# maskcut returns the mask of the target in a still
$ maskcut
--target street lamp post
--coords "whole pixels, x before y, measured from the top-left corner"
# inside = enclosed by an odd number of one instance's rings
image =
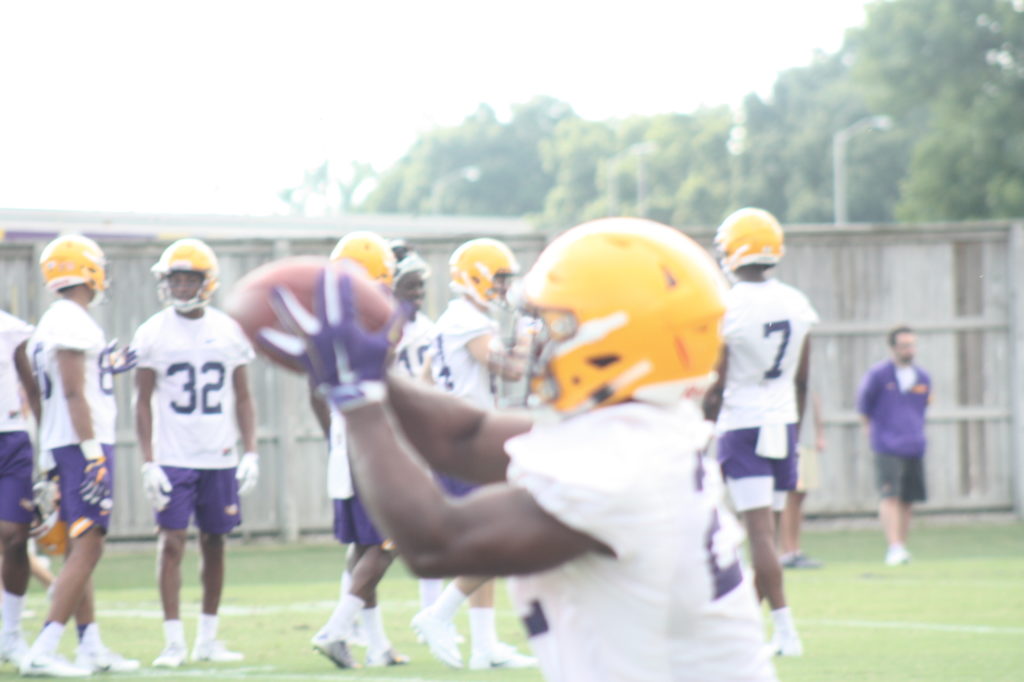
[[[846,161],[846,149],[848,141],[855,135],[863,131],[872,130],[884,131],[892,128],[892,119],[884,114],[865,117],[838,131],[833,136],[833,158],[834,224],[839,225],[846,224],[848,220]]]
[[[646,216],[647,184],[646,179],[644,157],[657,151],[657,145],[651,141],[637,143],[618,153],[608,159],[607,186],[607,210],[609,216],[618,215],[618,164],[625,155],[636,156],[636,214],[641,217]]]

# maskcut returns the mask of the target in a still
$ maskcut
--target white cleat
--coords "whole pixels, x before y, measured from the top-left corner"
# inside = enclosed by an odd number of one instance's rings
[[[183,643],[177,644],[169,644],[164,649],[152,663],[152,667],[157,668],[179,668],[185,663],[187,656],[187,646]]]
[[[137,671],[140,667],[140,661],[132,659],[128,659],[121,655],[106,648],[96,649],[85,649],[79,647],[75,662],[76,666],[87,669],[93,672],[105,672],[124,673]]]
[[[907,564],[911,561],[911,555],[904,547],[892,547],[888,549],[885,559],[885,564],[888,566],[895,566]]]
[[[519,653],[513,646],[498,641],[491,651],[475,652],[471,655],[469,668],[475,670],[498,668],[537,668],[538,662],[536,658]]]
[[[359,668],[352,654],[347,640],[336,636],[325,627],[312,638],[311,642],[313,649],[333,662],[338,668],[345,669]]]
[[[366,667],[383,667],[407,665],[410,661],[409,657],[403,654],[397,653],[394,649],[390,648],[377,652],[372,652],[368,650],[366,656]]]
[[[773,655],[785,657],[799,657],[803,655],[803,649],[802,642],[798,635],[794,634],[787,636],[783,636],[777,633],[773,637],[771,647]]]
[[[19,667],[23,658],[28,654],[29,647],[20,630],[15,632],[0,635],[0,663],[9,662],[15,666]]]
[[[453,668],[463,668],[463,662],[461,654],[455,641],[454,630],[449,622],[434,617],[429,611],[425,610],[417,614],[411,621],[411,627],[428,647],[432,655],[440,661]]]
[[[80,677],[88,677],[92,675],[92,671],[88,668],[80,667],[69,662],[57,654],[43,654],[39,653],[33,654],[31,651],[23,656],[19,669],[20,675],[26,677],[59,677],[63,678]]]
[[[211,662],[218,663],[239,662],[245,659],[243,653],[228,650],[222,641],[216,640],[209,640],[202,642],[197,642],[192,653],[192,661],[197,662]]]

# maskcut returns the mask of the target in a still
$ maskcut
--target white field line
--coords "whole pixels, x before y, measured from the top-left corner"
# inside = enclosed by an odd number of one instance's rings
[[[317,601],[282,605],[262,606],[221,605],[218,612],[223,616],[247,616],[270,615],[282,613],[331,612],[337,606],[337,601]],[[121,608],[117,606],[110,608],[99,608],[98,612],[100,616],[120,618],[163,618],[162,611],[157,605],[152,608]],[[184,612],[199,613],[199,604],[181,607]],[[404,607],[415,608],[419,606],[419,601],[402,603]],[[389,604],[397,604],[400,602],[389,602]]]
[[[321,680],[329,682],[337,682],[341,677],[338,672],[324,673],[320,674],[298,673],[269,666],[249,666],[247,667],[219,668],[195,668],[167,670],[163,669],[143,668],[132,674],[133,678],[138,677],[150,679],[172,678],[177,679],[185,678],[227,680]],[[382,670],[380,675],[368,674],[367,669],[361,667],[359,679],[374,682],[437,682],[440,678],[433,676],[429,678],[415,677],[393,677]],[[464,677],[465,671],[452,672],[458,675],[459,682],[489,682],[490,678],[481,678],[473,679]]]
[[[1024,635],[1024,627],[1013,627],[951,624],[889,621],[846,620],[826,619],[798,619],[801,624],[819,625],[841,627],[881,629],[915,630],[956,633],[1006,635]]]
[[[186,678],[228,680],[322,680],[335,682],[339,680],[339,672],[319,674],[297,673],[278,669],[272,666],[252,666],[248,667],[181,669],[167,670],[144,668],[132,674],[132,678],[137,677],[151,679],[172,678],[177,679]],[[360,680],[368,680],[372,682],[436,682],[437,678],[395,677],[388,675],[367,675],[365,669],[360,669]],[[470,679],[461,682],[472,682]]]

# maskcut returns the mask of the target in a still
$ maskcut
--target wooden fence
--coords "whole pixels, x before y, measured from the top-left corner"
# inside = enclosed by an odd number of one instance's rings
[[[983,223],[973,224],[894,226],[794,226],[787,229],[786,255],[776,276],[806,292],[823,320],[812,334],[812,384],[822,403],[828,447],[822,458],[822,487],[807,497],[807,512],[828,515],[871,513],[877,506],[871,454],[859,426],[854,404],[859,381],[869,366],[887,356],[886,332],[900,322],[919,331],[919,363],[933,375],[934,400],[929,411],[927,470],[930,497],[924,509],[960,511],[1024,510],[1020,445],[1023,441],[1021,406],[1021,300],[1024,224]],[[258,490],[242,502],[245,532],[277,534],[286,539],[329,529],[332,517],[323,479],[326,456],[324,440],[308,407],[307,389],[300,379],[258,359],[252,373],[257,400],[262,473]],[[91,221],[73,227],[98,237],[108,257],[113,288],[109,302],[94,311],[109,335],[127,343],[140,323],[160,308],[150,268],[166,244],[166,239],[104,239]],[[153,532],[152,514],[142,492],[132,418],[130,377],[118,378],[117,509],[112,526],[113,537],[145,537]],[[208,238],[220,257],[222,293],[253,267],[286,254],[327,254],[342,232],[281,231],[278,239],[211,236],[194,227],[183,231]],[[434,268],[426,308],[435,317],[447,300],[447,256],[469,236],[497,235],[511,245],[527,268],[545,243],[545,237],[521,228],[488,231],[493,225],[482,222],[475,233],[462,224],[458,234],[383,231],[386,237],[407,237]],[[0,241],[0,307],[34,322],[50,299],[40,285],[36,263],[46,238]],[[697,240],[710,244],[711,229],[689,231]]]

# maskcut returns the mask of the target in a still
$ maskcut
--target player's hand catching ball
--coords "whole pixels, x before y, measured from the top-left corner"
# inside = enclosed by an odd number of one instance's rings
[[[286,287],[275,287],[271,292],[271,303],[283,328],[291,333],[284,333],[267,327],[260,331],[261,341],[305,368],[313,384],[330,403],[339,410],[346,411],[368,402],[382,400],[385,392],[384,379],[388,354],[394,336],[393,331],[399,324],[402,314],[396,309],[390,319],[376,331],[369,331],[360,322],[356,313],[356,297],[353,285],[353,274],[327,267],[319,275],[314,294],[315,315],[306,310]]]

